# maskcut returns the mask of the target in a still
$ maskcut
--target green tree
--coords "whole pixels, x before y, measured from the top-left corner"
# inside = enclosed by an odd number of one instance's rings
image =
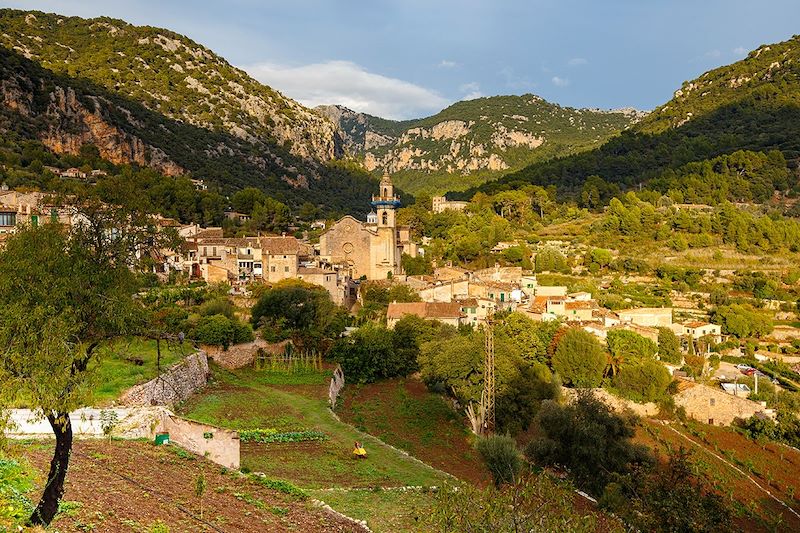
[[[90,198],[73,198],[71,207],[76,212],[75,223],[70,229],[57,224],[46,224],[33,228],[24,228],[9,238],[0,256],[0,341],[4,347],[0,360],[0,405],[6,401],[24,401],[31,408],[42,412],[52,428],[55,438],[55,450],[42,496],[30,519],[33,524],[48,525],[55,516],[63,492],[72,446],[73,436],[69,412],[83,405],[91,363],[99,357],[101,343],[125,333],[137,330],[144,312],[134,297],[139,280],[132,268],[146,267],[146,262],[136,258],[149,257],[148,246],[164,244],[148,216],[126,207],[105,205]]]
[[[649,359],[654,358],[658,348],[656,344],[651,340],[635,332],[621,329],[609,330],[607,337],[607,341],[608,349],[612,357],[627,362],[637,362],[643,359]]]
[[[632,442],[635,432],[635,420],[615,413],[612,408],[597,398],[589,391],[580,391],[572,404],[560,405],[555,402],[545,402],[536,417],[535,424],[541,431],[541,436],[531,441],[525,452],[529,459],[542,466],[559,465],[567,468],[576,485],[599,497],[608,482],[614,479],[616,475],[629,473],[638,465],[651,463],[652,459],[646,447]]]
[[[682,357],[680,346],[680,341],[673,331],[665,327],[659,328],[658,341],[658,355],[661,360],[673,364],[680,364]]]
[[[634,401],[641,402],[652,402],[664,398],[667,394],[667,390],[672,380],[668,371],[660,362],[653,360],[644,360],[623,366],[613,380],[613,386],[624,396]]]
[[[479,438],[475,445],[492,475],[496,487],[513,482],[517,479],[523,467],[523,458],[517,447],[516,441],[508,435],[492,435],[485,437]]]
[[[593,335],[581,329],[571,328],[561,336],[552,359],[552,366],[565,383],[579,388],[596,387],[601,384],[603,376],[607,363],[607,358],[601,345]]]

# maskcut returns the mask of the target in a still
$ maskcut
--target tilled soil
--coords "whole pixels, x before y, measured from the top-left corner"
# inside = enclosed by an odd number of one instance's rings
[[[149,531],[158,523],[166,525],[171,533],[187,531],[262,532],[268,531],[337,532],[364,531],[360,526],[300,499],[265,487],[257,482],[198,457],[191,456],[172,447],[158,447],[146,442],[130,441],[76,441],[68,473],[65,493],[66,509],[53,525],[60,531],[91,531],[114,532]],[[43,483],[50,460],[51,446],[34,444],[14,446],[14,451],[28,458],[40,473],[39,480]],[[196,480],[201,473],[205,477],[206,489],[201,502],[195,493]],[[35,500],[39,493],[31,495]]]

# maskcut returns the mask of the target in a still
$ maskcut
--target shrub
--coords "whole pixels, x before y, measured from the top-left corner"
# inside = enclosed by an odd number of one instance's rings
[[[673,364],[679,364],[682,359],[680,348],[680,342],[674,332],[668,328],[664,327],[659,328],[658,341],[658,354],[661,360]]]
[[[637,364],[623,365],[613,381],[613,386],[624,396],[636,402],[652,402],[664,397],[671,382],[671,377],[667,369],[660,362],[647,360]]]
[[[596,387],[600,385],[607,362],[606,356],[601,345],[593,335],[581,329],[568,329],[559,340],[552,361],[553,368],[566,383],[575,387]]]
[[[398,376],[404,376],[416,370],[417,366],[416,358],[410,359],[406,351],[395,349],[393,332],[382,326],[368,323],[346,338],[340,339],[334,344],[329,354],[330,358],[341,365],[346,377],[349,382],[362,383],[371,383],[381,379]]]
[[[480,438],[476,444],[476,449],[481,455],[492,475],[496,487],[498,487],[505,483],[510,483],[517,479],[523,465],[523,460],[519,451],[513,438],[508,435],[491,435],[491,436]]]
[[[198,313],[203,316],[223,315],[230,319],[235,319],[235,307],[233,303],[225,297],[219,297],[208,301],[207,301],[198,307]]]
[[[544,402],[534,421],[542,435],[530,442],[525,452],[528,459],[544,466],[561,466],[567,469],[578,486],[598,496],[602,494],[604,486],[617,475],[629,473],[636,465],[651,463],[652,459],[646,447],[632,443],[636,419],[614,413],[611,408],[588,391],[580,391],[573,403],[563,406],[551,401]]]
[[[248,324],[244,324],[236,320],[231,320],[223,315],[214,315],[210,316],[202,317],[196,323],[193,334],[193,338],[198,342],[204,344],[220,346],[226,348],[232,344],[252,341],[254,337],[252,329]]]

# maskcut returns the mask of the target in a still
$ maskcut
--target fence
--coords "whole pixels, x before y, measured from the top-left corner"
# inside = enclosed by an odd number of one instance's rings
[[[334,409],[339,395],[345,384],[345,378],[341,366],[337,365],[337,366],[333,373],[329,388],[329,396],[330,408]]]

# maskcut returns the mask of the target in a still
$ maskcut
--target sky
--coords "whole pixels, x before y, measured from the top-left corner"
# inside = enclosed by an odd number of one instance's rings
[[[692,79],[708,70],[743,58],[760,45],[789,39],[798,29],[800,0],[261,0],[20,0],[4,1],[4,6],[88,17],[108,15],[135,24],[168,28],[198,41],[254,77],[306,105],[339,104],[384,118],[405,119],[431,115],[456,101],[491,95],[532,93],[562,105],[607,109],[626,107],[649,110],[667,101],[683,81]]]

